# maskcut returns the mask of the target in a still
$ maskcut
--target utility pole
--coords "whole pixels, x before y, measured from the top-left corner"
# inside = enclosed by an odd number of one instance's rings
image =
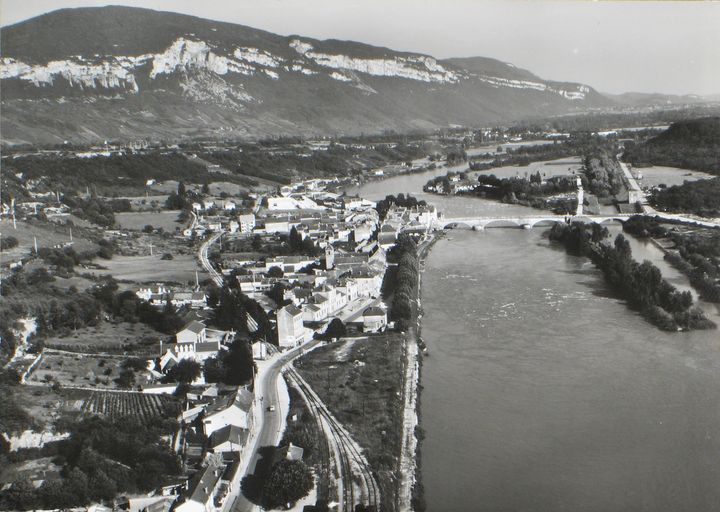
[[[38,254],[38,250],[37,239],[35,235],[34,238],[34,250],[36,255]]]

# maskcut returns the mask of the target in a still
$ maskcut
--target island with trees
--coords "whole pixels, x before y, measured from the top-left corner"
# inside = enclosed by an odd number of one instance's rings
[[[640,264],[633,259],[630,245],[621,233],[611,245],[605,241],[609,236],[607,229],[597,224],[587,225],[580,223],[556,224],[550,232],[550,239],[562,244],[568,253],[590,258],[594,265],[602,271],[608,285],[625,300],[630,307],[639,311],[646,320],[662,330],[670,331],[717,328],[715,324],[707,318],[701,309],[693,306],[693,299],[690,292],[681,292],[663,278],[660,270],[647,260]]]

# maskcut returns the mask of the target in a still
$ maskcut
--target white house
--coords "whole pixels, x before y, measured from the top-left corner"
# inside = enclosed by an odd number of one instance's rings
[[[193,320],[184,326],[176,335],[177,343],[204,343],[206,340],[206,326],[200,322]]]
[[[296,346],[309,338],[310,331],[303,326],[303,312],[293,305],[289,305],[282,308],[277,311],[277,321],[278,343],[280,348],[292,348]]]
[[[209,437],[215,432],[229,425],[233,425],[243,429],[250,429],[252,425],[252,417],[253,395],[245,388],[240,388],[236,393],[218,398],[205,409],[204,417],[202,421],[205,435]]]
[[[247,214],[242,214],[238,216],[237,221],[240,227],[239,229],[241,233],[250,233],[255,228],[256,222],[255,215],[251,213]]]
[[[387,326],[387,318],[386,313],[383,309],[376,307],[370,307],[363,311],[363,332],[380,332]]]
[[[176,512],[214,512],[221,509],[215,506],[215,498],[222,481],[222,476],[225,470],[224,465],[211,462],[200,475],[200,477],[193,480],[189,486],[187,495],[184,501],[174,508]]]
[[[228,425],[216,431],[210,436],[209,443],[209,448],[213,453],[234,452],[240,452],[247,442],[249,437],[249,430],[232,425]]]

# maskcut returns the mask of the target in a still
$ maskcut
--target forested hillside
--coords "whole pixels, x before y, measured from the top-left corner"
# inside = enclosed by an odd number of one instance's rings
[[[632,144],[626,146],[625,160],[635,165],[660,165],[698,170],[720,175],[720,117],[708,117],[673,123],[666,131],[644,143],[638,145]]]

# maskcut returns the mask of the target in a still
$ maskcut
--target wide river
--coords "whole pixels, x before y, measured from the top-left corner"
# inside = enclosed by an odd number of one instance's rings
[[[611,294],[592,264],[550,244],[542,230],[490,229],[483,232],[452,231],[435,245],[427,259],[422,283],[423,335],[430,353],[423,366],[421,423],[427,434],[422,446],[422,475],[429,512],[441,511],[693,511],[720,511],[720,335],[715,331],[670,334],[656,330]],[[471,198],[441,198],[421,194],[421,187],[431,175],[397,177],[351,190],[371,198],[407,191],[437,204],[448,217],[474,212],[501,214],[532,210]],[[631,240],[636,259],[652,259],[676,285],[687,288],[687,280],[667,266],[655,246]],[[715,307],[703,305],[717,323],[720,319]]]

